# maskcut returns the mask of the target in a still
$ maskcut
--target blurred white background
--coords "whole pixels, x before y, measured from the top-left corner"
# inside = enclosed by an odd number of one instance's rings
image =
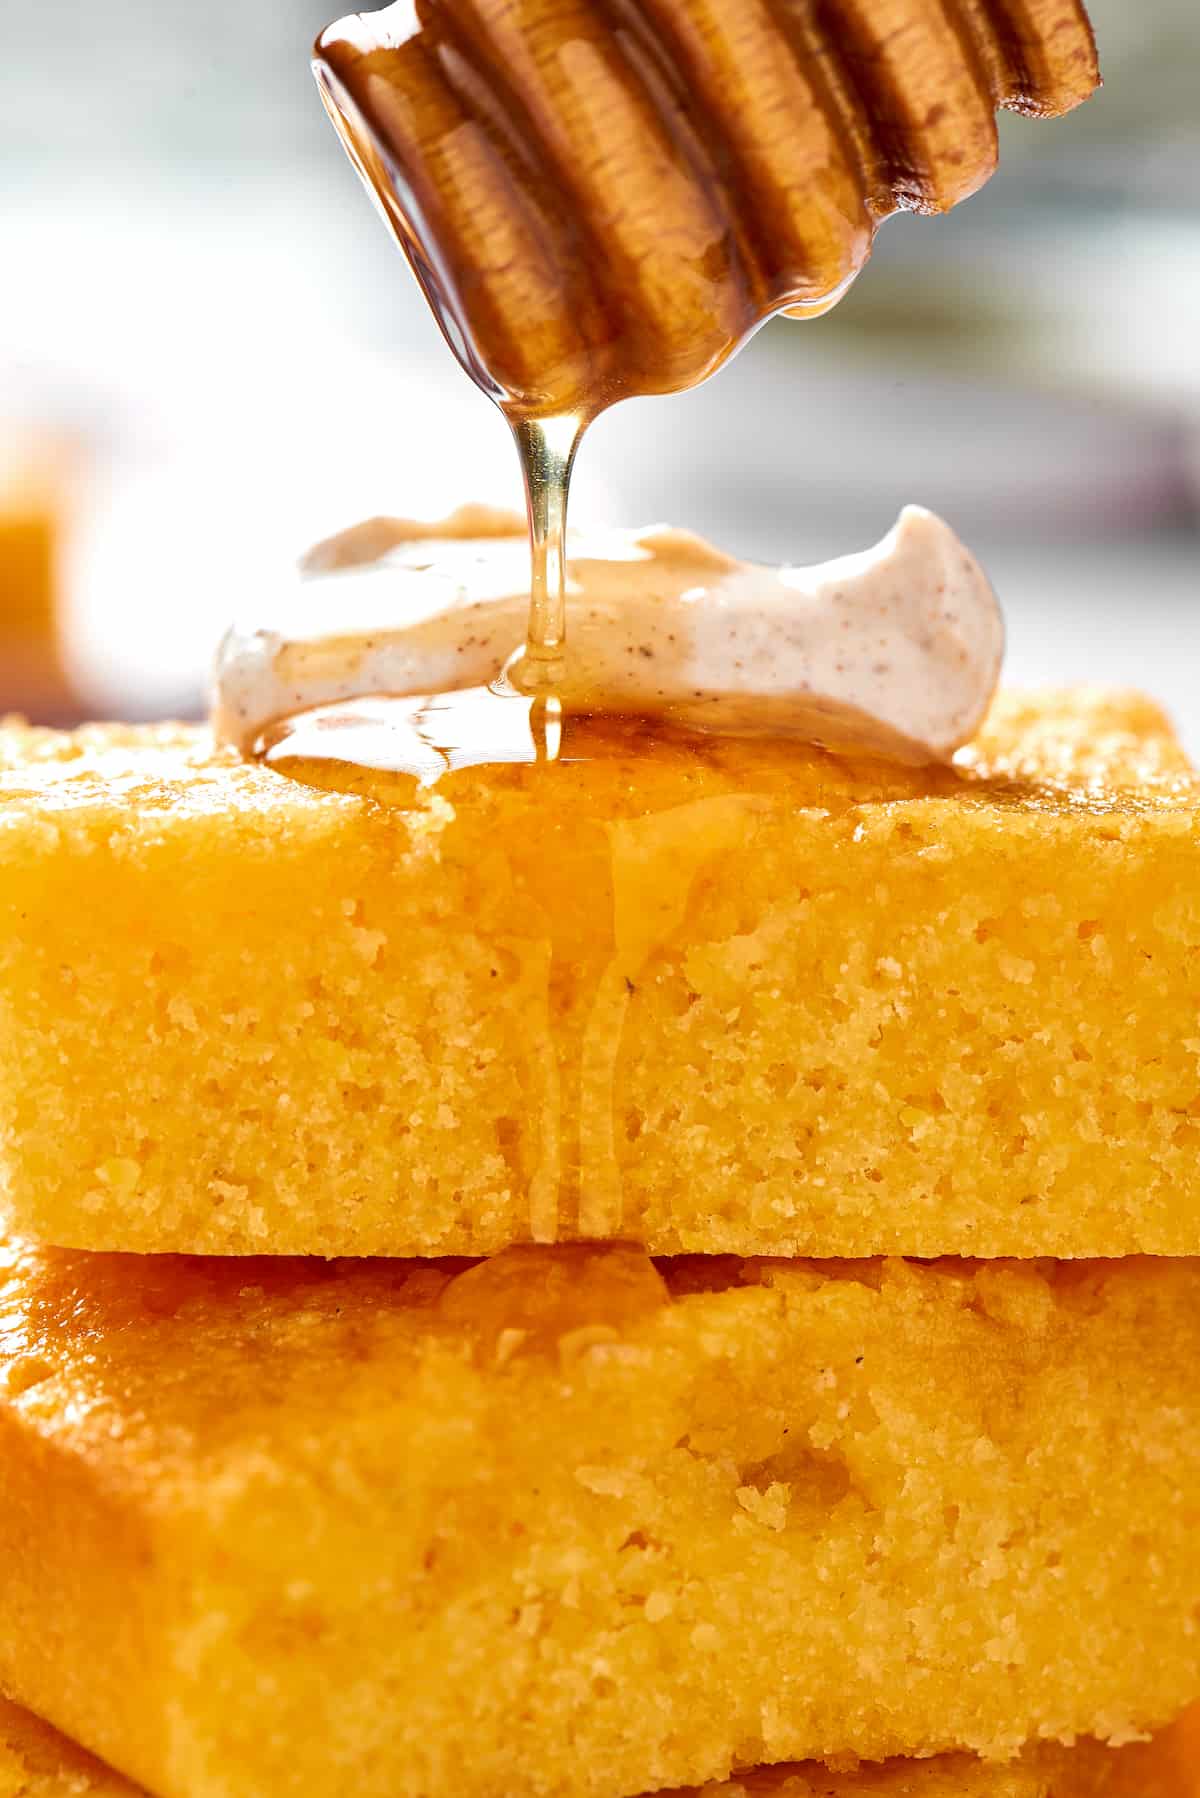
[[[518,503],[519,485],[504,425],[455,364],[326,123],[307,68],[308,43],[333,12],[322,0],[0,1],[7,95],[0,121],[0,427],[51,429],[79,446],[84,501],[69,556],[70,659],[84,707],[129,716],[197,709],[219,626],[314,538],[375,510],[430,514],[472,495]],[[1200,13],[1194,0],[1094,0],[1106,89],[1079,112],[1054,124],[1005,121],[1002,172],[948,219],[889,221],[868,270],[837,311],[818,322],[771,324],[715,382],[684,397],[621,406],[594,427],[578,467],[578,520],[688,523],[745,554],[808,561],[875,540],[909,498],[943,511],[988,564],[1011,621],[1010,680],[1112,680],[1145,685],[1168,701],[1200,751]]]

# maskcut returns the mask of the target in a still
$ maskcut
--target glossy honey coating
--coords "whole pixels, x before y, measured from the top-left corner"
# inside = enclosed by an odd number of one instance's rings
[[[331,115],[405,249],[454,349],[472,376],[514,416],[589,415],[626,394],[676,391],[706,377],[769,313],[819,310],[837,296],[867,257],[878,221],[898,208],[941,212],[978,188],[996,165],[996,107],[1048,116],[1078,105],[1098,84],[1094,39],[1078,0],[700,0],[402,0],[380,12],[347,17],[320,37],[315,65]]]
[[[12,1245],[0,1266],[0,1686],[154,1792],[180,1798],[271,1798],[353,1791],[357,1798],[610,1798],[727,1777],[737,1764],[969,1751],[1006,1759],[1031,1738],[1127,1740],[1166,1723],[1200,1692],[1195,1496],[1200,1490],[1200,1262],[1150,1258],[1076,1265],[651,1261],[632,1247],[515,1249],[482,1264],[94,1256]]]
[[[952,767],[909,769],[772,742],[695,737],[623,720],[569,721],[556,765],[464,766],[430,786],[338,760],[292,764],[290,775],[214,751],[206,732],[178,727],[0,732],[0,1166],[4,1206],[26,1233],[85,1248],[227,1252],[486,1254],[515,1241],[624,1236],[660,1253],[1113,1255],[1200,1252],[1196,1015],[1200,1007],[1200,787],[1161,713],[1137,697],[1082,692],[1002,699],[974,747]]]

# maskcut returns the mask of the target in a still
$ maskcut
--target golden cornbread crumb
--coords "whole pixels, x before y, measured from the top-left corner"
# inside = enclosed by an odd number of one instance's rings
[[[1179,1753],[1186,1725],[1180,1722],[1149,1743],[1123,1749],[1104,1748],[1088,1741],[1071,1748],[1043,1744],[1012,1765],[987,1764],[956,1755],[915,1762],[895,1762],[842,1774],[816,1765],[765,1768],[705,1787],[699,1798],[886,1798],[1094,1798],[1193,1798],[1200,1789],[1200,1770]],[[137,1789],[30,1713],[0,1697],[0,1798],[138,1798]]]
[[[0,734],[0,1192],[23,1233],[75,1247],[248,1253],[487,1254],[515,1240],[636,1238],[654,1252],[1108,1255],[1200,1251],[1200,786],[1157,710],[1132,696],[1076,693],[1004,700],[960,767],[912,770],[780,744],[665,735],[628,720],[581,722],[580,757],[551,766],[462,770],[419,795],[405,777],[357,777],[397,803],[323,790],[213,750],[204,732],[175,727]]]
[[[277,1798],[345,1790],[363,1798],[611,1798],[714,1779],[763,1762],[971,1751],[1007,1759],[1029,1739],[1123,1741],[1162,1724],[1200,1693],[1200,1262],[1148,1259],[1070,1264],[651,1262],[636,1248],[518,1247],[477,1265],[113,1257],[11,1247],[0,1292],[0,1685],[150,1789],[177,1798]]]

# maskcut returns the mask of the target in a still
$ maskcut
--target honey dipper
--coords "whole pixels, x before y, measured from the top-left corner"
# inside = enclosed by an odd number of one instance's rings
[[[513,420],[588,415],[627,395],[677,391],[707,377],[773,312],[819,312],[837,298],[867,257],[878,222],[899,208],[940,213],[980,187],[997,163],[996,107],[1047,117],[1073,108],[1099,81],[1093,35],[1080,0],[400,0],[380,12],[348,16],[319,38],[314,66],[335,125],[397,234],[459,360]]]

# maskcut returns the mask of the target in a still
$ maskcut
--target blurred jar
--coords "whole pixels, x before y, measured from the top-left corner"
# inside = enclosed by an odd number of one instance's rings
[[[0,714],[17,713],[39,723],[65,723],[78,718],[81,706],[63,657],[64,551],[72,510],[77,458],[69,444],[46,434],[13,428],[0,435]]]

